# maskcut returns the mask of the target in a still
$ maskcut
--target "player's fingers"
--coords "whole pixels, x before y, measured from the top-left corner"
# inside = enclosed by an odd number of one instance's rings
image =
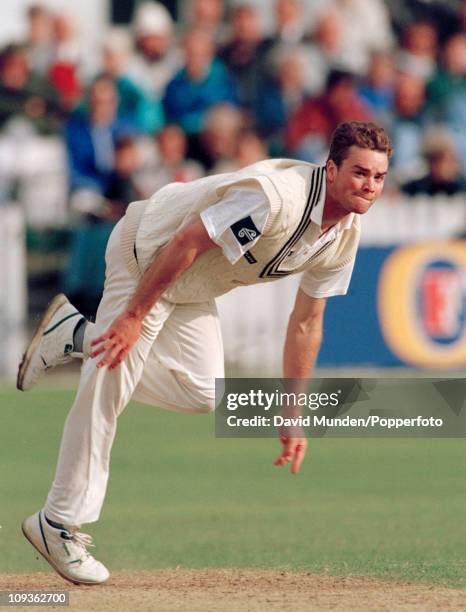
[[[97,345],[98,344],[108,339],[112,336],[112,332],[110,330],[105,333],[91,341],[91,346]]]
[[[295,452],[291,468],[291,473],[296,474],[299,472],[301,464],[304,458],[306,453],[306,449],[305,445],[299,444],[295,447]]]
[[[120,350],[120,351],[110,364],[108,369],[111,370],[115,368],[123,362],[127,355],[129,351],[126,347],[125,349]]]
[[[108,348],[104,357],[97,363],[97,367],[100,368],[112,363],[115,358],[122,349],[121,344],[113,344]]]

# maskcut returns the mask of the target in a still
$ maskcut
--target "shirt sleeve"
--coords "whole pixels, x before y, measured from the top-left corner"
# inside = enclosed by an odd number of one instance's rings
[[[222,248],[223,253],[230,263],[234,264],[251,248],[257,243],[263,233],[270,211],[270,202],[260,187],[246,186],[248,187],[232,187],[218,203],[213,205],[201,212],[200,217],[212,241]]]
[[[300,289],[309,296],[317,298],[323,297],[326,298],[346,294],[349,286],[354,266],[355,258],[338,271],[332,270],[317,270],[310,269],[304,272],[300,285]]]

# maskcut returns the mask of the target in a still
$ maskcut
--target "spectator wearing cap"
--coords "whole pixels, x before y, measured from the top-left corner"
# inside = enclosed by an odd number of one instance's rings
[[[151,96],[161,97],[167,84],[182,64],[182,55],[175,42],[173,21],[167,9],[158,2],[143,2],[138,8],[135,15],[132,28],[134,36],[136,51],[128,65],[128,75]]]
[[[427,165],[427,172],[420,177],[405,183],[401,186],[402,191],[410,196],[423,195],[434,196],[438,195],[451,196],[466,192],[466,177],[462,171],[459,156],[452,137],[447,131],[438,129],[426,135],[423,144],[423,155]]]
[[[163,101],[167,120],[180,126],[186,132],[193,142],[202,130],[207,111],[213,106],[222,102],[228,102],[234,105],[239,104],[239,98],[234,81],[222,61],[215,57],[214,41],[202,31],[192,30],[185,35],[184,42],[184,48],[185,58],[183,67],[168,84]]]
[[[127,67],[132,47],[131,40],[126,30],[119,28],[113,28],[106,37],[103,49],[103,73],[113,80],[117,90],[118,98],[118,116],[132,126],[134,130],[142,134],[151,134],[161,129],[164,123],[164,115],[161,100],[154,95],[149,95],[129,76]]]
[[[298,158],[315,163],[320,163],[325,160],[331,135],[333,131],[339,123],[351,120],[372,121],[372,114],[367,106],[357,93],[356,79],[351,73],[339,70],[334,70],[329,73],[326,90],[321,96],[305,99],[290,118],[286,131],[286,146],[289,154]]]

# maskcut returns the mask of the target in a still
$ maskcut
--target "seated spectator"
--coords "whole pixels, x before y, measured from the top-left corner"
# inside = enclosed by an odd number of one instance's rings
[[[169,83],[166,89],[164,99],[164,106],[167,120],[180,126],[190,137],[199,135],[203,127],[206,114],[211,107],[222,102],[238,104],[238,94],[232,78],[222,61],[214,57],[214,43],[203,31],[193,30],[185,36],[184,43],[185,61],[184,66]]]
[[[225,12],[225,0],[190,0],[185,3],[187,8],[186,17],[187,30],[194,29],[198,29],[204,31],[217,45],[225,42],[227,34],[227,28],[222,20]]]
[[[338,19],[339,35],[338,53],[340,57],[339,67],[361,76],[367,73],[371,55],[375,52],[382,51],[389,51],[393,45],[394,39],[388,10],[384,0],[328,0],[322,4],[322,10],[324,14],[329,12],[337,14],[333,19]],[[318,15],[315,22],[319,21]]]
[[[408,73],[401,73],[396,76],[395,87],[395,107],[391,117],[389,126],[394,152],[391,161],[394,177],[401,183],[417,175],[422,167],[422,141],[424,132],[429,124],[429,118],[426,112],[426,83],[422,77]]]
[[[276,0],[275,5],[275,19],[276,29],[274,33],[274,39],[276,44],[296,44],[301,42],[307,33],[308,25],[303,9],[301,0]]]
[[[238,138],[241,131],[245,126],[245,116],[239,109],[229,104],[224,103],[212,107],[208,112],[206,116],[204,128],[200,136],[199,143],[199,148],[197,157],[210,173],[214,173],[214,168],[219,164],[225,162],[230,162],[234,156],[237,148]]]
[[[377,120],[385,124],[393,108],[394,102],[395,68],[393,60],[390,54],[383,52],[378,52],[373,55],[371,59],[367,76],[363,79],[358,88],[359,94],[369,107],[374,114]]]
[[[104,197],[106,201],[107,207],[105,218],[117,220],[121,218],[125,213],[127,206],[132,202],[141,199],[143,196],[137,185],[136,178],[137,173],[141,166],[141,160],[136,140],[131,137],[123,137],[115,143],[115,158],[114,167],[110,175],[107,187],[104,193]]]
[[[233,9],[231,18],[232,28],[232,35],[228,43],[219,50],[218,55],[224,62],[237,81],[242,102],[253,107],[257,100],[257,94],[261,88],[266,54],[271,47],[270,40],[265,40],[257,11],[251,4],[241,4]]]
[[[457,33],[447,38],[442,51],[441,66],[428,86],[428,96],[429,110],[436,119],[445,123],[453,135],[463,163],[463,169],[466,170],[466,33]]]
[[[186,182],[200,178],[205,174],[202,165],[194,160],[186,157],[188,145],[186,136],[180,127],[173,125],[167,125],[155,136],[155,154],[146,161],[145,166],[138,174],[137,183],[144,197],[148,198],[155,192],[166,184],[173,182]]]
[[[404,183],[401,187],[402,191],[411,196],[422,195],[434,196],[439,195],[452,196],[466,192],[466,177],[462,171],[458,153],[452,138],[447,132],[438,130],[427,135],[423,143],[423,154],[429,170],[421,177]]]
[[[161,129],[164,122],[164,115],[161,101],[156,97],[145,93],[143,89],[136,84],[128,74],[127,68],[131,49],[131,41],[125,30],[114,28],[106,38],[103,49],[103,72],[114,81],[118,95],[118,115],[137,131],[144,134],[151,134]]]
[[[54,58],[55,52],[53,34],[53,15],[51,11],[43,5],[39,4],[34,4],[29,7],[27,11],[27,34],[25,42],[25,46],[31,68],[34,72],[43,77],[47,75]]]
[[[401,42],[401,48],[397,54],[397,66],[401,71],[414,74],[425,80],[430,78],[434,73],[436,69],[436,64],[438,37],[436,28],[432,23],[425,21],[414,21],[406,26],[402,33]]]
[[[46,134],[57,133],[61,126],[64,114],[59,102],[56,90],[44,79],[32,72],[25,48],[19,45],[8,45],[0,54],[0,129],[4,128],[5,124],[15,118],[20,118],[28,122],[39,134]]]
[[[301,47],[291,47],[285,46],[275,50],[270,59],[270,76],[265,82],[258,96],[255,109],[255,123],[260,133],[270,139],[272,156],[280,156],[284,151],[283,137],[285,128],[291,115],[303,102],[307,94],[305,86],[306,76],[306,50]]]
[[[265,159],[269,156],[266,143],[254,129],[246,128],[241,131],[237,137],[236,151],[231,159],[218,162],[214,168],[212,174],[228,172],[232,172]]]
[[[118,140],[131,132],[130,127],[117,116],[118,97],[115,85],[109,77],[102,76],[95,79],[90,88],[88,105],[80,108],[72,114],[65,128],[65,138],[69,160],[70,187],[71,191],[82,189],[90,190],[102,195],[108,187],[111,172],[114,166],[115,145]]]
[[[323,92],[329,72],[333,69],[342,69],[351,67],[351,55],[347,53],[344,43],[343,34],[344,28],[340,14],[333,6],[327,10],[318,12],[311,34],[309,44],[306,46],[310,67],[307,71],[306,84],[310,94],[314,95],[318,95]]]
[[[345,121],[354,120],[368,121],[372,119],[372,114],[367,106],[357,93],[355,77],[347,72],[335,70],[329,74],[325,93],[318,97],[306,99],[297,109],[290,118],[286,132],[286,146],[289,153],[297,158],[316,163],[320,163],[325,160],[331,135],[338,124]]]
[[[82,89],[78,73],[80,60],[80,51],[79,44],[76,37],[75,25],[71,15],[64,13],[57,13],[53,19],[54,45],[54,57],[49,69],[48,76],[51,82],[59,92],[62,104],[66,108],[71,110],[75,106],[82,94]]]
[[[161,97],[167,84],[180,67],[182,63],[182,55],[176,44],[173,29],[173,21],[167,9],[160,2],[144,2],[138,6],[133,23],[136,53],[132,57],[128,67],[128,75],[148,94],[157,98]]]
[[[71,208],[75,214],[79,215],[71,237],[70,257],[63,279],[64,287],[70,298],[88,314],[93,316],[100,300],[105,280],[105,251],[108,239],[115,224],[124,214],[129,203],[142,197],[136,185],[135,175],[140,165],[140,160],[136,141],[128,137],[123,137],[114,144],[114,163],[108,174],[105,190],[100,194],[82,189],[74,192],[71,198]]]

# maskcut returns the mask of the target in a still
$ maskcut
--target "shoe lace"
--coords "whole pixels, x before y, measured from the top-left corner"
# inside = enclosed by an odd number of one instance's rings
[[[93,543],[93,539],[91,535],[83,533],[79,530],[79,526],[74,528],[69,528],[68,530],[72,537],[72,541],[83,549],[84,557],[80,560],[84,560],[90,556],[90,553],[85,549],[88,547],[96,547]]]

